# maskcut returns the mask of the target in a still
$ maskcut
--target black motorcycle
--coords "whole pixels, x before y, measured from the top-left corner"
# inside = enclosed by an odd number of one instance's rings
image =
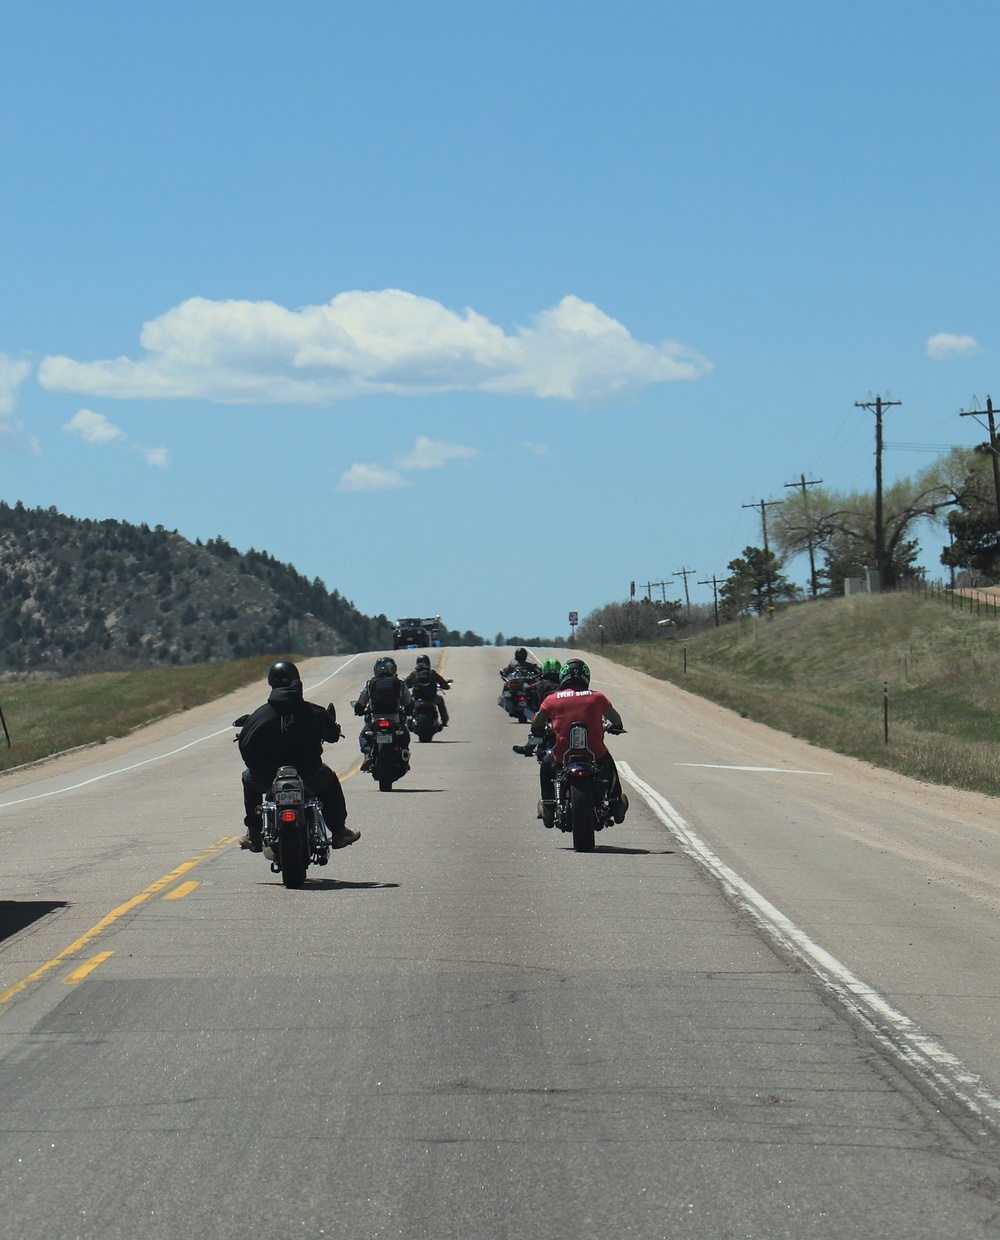
[[[409,771],[409,735],[402,717],[398,712],[384,713],[371,712],[365,716],[364,736],[368,747],[366,766],[381,791],[391,791],[393,784]]]
[[[610,783],[607,773],[600,767],[590,746],[587,725],[579,721],[570,725],[569,746],[554,773],[555,801],[554,826],[564,832],[572,833],[574,850],[584,853],[595,849],[595,833],[616,824],[609,799]],[[543,761],[554,743],[551,728],[547,728],[544,738],[532,738],[525,746],[512,746],[515,752]],[[625,731],[605,724],[604,733],[618,735]]]
[[[410,731],[416,734],[420,743],[428,743],[432,741],[434,735],[443,729],[435,697],[418,697],[415,692],[413,692],[411,709],[407,721],[407,725]],[[445,687],[450,687],[452,681],[448,680]]]
[[[443,728],[435,701],[431,698],[418,699],[414,698],[410,715],[407,722],[410,731],[416,734],[420,743],[427,743],[432,741],[434,735]]]
[[[264,796],[259,811],[261,815],[263,854],[271,862],[271,872],[281,874],[284,885],[289,888],[303,887],[310,862],[324,867],[328,862],[332,841],[319,800],[314,797],[293,766],[283,766],[278,769],[269,793]]]
[[[538,690],[540,675],[539,670],[523,667],[518,667],[508,671],[501,671],[504,682],[504,687],[498,699],[498,705],[505,709],[510,716],[522,723],[530,722],[540,705]]]

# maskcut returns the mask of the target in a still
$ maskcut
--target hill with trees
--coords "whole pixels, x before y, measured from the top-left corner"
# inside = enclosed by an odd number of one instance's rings
[[[0,503],[0,673],[52,673],[225,660],[285,651],[305,655],[392,648],[392,624],[384,614],[370,618],[318,578],[311,580],[263,551],[240,552],[221,537],[193,543],[176,532],[113,520],[68,518],[54,508],[34,509]],[[459,638],[445,629],[441,639]]]

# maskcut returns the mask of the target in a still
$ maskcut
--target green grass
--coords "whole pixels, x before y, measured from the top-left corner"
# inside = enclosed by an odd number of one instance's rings
[[[978,616],[908,594],[812,601],[777,612],[773,619],[740,621],[697,636],[629,646],[608,646],[600,653],[812,743],[926,780],[997,794],[1000,789],[1000,623],[992,612]],[[883,683],[889,693],[889,744],[884,741]]]
[[[8,749],[5,736],[0,735],[0,771],[33,762],[63,751],[128,735],[134,729],[216,699],[254,681],[264,682],[272,656],[237,661],[135,671],[99,673],[49,681],[23,681],[0,685],[0,704],[12,744]]]

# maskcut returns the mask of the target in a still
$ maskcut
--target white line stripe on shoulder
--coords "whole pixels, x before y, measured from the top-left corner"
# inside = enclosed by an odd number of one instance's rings
[[[826,776],[829,772],[800,769],[767,767],[747,765],[732,765],[717,763],[696,763],[678,762],[673,765],[685,767],[756,772]]]
[[[716,879],[734,902],[755,920],[765,933],[811,970],[824,987],[853,1015],[884,1048],[909,1066],[941,1096],[957,1100],[995,1131],[1000,1130],[1000,1098],[983,1084],[980,1078],[934,1038],[924,1033],[914,1022],[808,936],[726,864],[697,835],[673,806],[624,762],[617,763],[620,774],[644,798],[651,809],[676,836],[691,856]]]

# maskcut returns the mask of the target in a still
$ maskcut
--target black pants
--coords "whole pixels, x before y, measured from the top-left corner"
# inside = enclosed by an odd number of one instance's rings
[[[621,787],[619,777],[612,755],[608,752],[601,758],[597,759],[598,777],[608,790],[608,799],[614,806],[621,798]],[[555,798],[554,778],[560,764],[549,752],[541,761],[539,771],[541,800],[552,802]]]
[[[346,824],[347,809],[343,791],[337,775],[324,764],[307,778],[303,777],[307,787],[320,801],[324,818],[331,831],[335,832]],[[245,825],[249,828],[259,829],[261,820],[257,811],[263,794],[269,792],[275,774],[245,769],[242,776],[245,812]]]

